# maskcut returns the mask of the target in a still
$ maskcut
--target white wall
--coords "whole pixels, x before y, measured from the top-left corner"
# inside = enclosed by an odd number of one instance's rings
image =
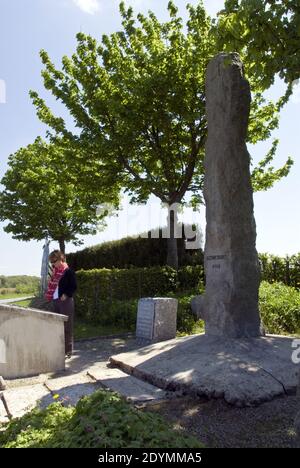
[[[14,378],[31,376],[49,372],[64,370],[65,366],[64,321],[68,318],[61,315],[34,309],[27,309],[14,306],[0,305],[0,374],[5,378]]]

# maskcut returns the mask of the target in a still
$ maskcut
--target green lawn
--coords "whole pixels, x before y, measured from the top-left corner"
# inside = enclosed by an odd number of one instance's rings
[[[112,326],[103,326],[98,324],[88,323],[82,322],[84,321],[75,320],[74,331],[74,336],[75,340],[92,338],[102,336],[114,335],[119,334],[123,334],[128,332],[131,330],[116,327]]]
[[[102,336],[114,335],[119,334],[123,334],[129,332],[130,330],[113,326],[104,326],[97,324],[89,323],[79,320],[75,320],[74,331],[74,336],[75,340],[86,339]],[[29,307],[31,300],[24,300],[26,301],[21,301],[11,304],[14,305],[24,307]]]
[[[31,300],[30,298],[29,300],[19,301],[15,303],[14,303],[10,305],[14,305],[24,307],[29,307]]]
[[[27,293],[14,293],[0,294],[0,300],[9,299],[20,298],[18,297],[34,296],[35,293],[34,292],[31,292]]]

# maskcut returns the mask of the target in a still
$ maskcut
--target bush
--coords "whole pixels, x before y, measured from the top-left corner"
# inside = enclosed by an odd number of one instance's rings
[[[261,279],[270,283],[276,282],[280,282],[284,283],[289,286],[292,286],[300,290],[300,254],[290,256],[286,256],[285,258],[272,255],[268,254],[260,254],[259,257],[261,269]]]
[[[116,394],[105,390],[100,390],[87,397],[82,398],[75,408],[69,407],[64,407],[59,403],[52,404],[45,410],[36,409],[25,415],[8,423],[6,430],[0,433],[0,445],[4,448],[146,448],[198,448],[202,447],[199,441],[195,438],[173,430],[169,426],[161,417],[149,412],[144,413],[131,406]]]
[[[178,298],[177,328],[180,335],[188,334],[199,333],[204,331],[204,323],[202,320],[198,320],[193,313],[191,309],[191,301],[195,294],[199,294],[203,292],[201,290],[196,292],[190,292],[186,293]]]
[[[154,267],[150,268],[134,268],[126,270],[120,270],[116,269],[110,270],[107,269],[86,271],[82,270],[77,273],[78,287],[76,295],[76,310],[79,316],[83,318],[95,318],[100,312],[104,313],[108,306],[114,301],[126,301],[143,297],[150,297],[160,294],[164,294],[168,291],[176,290],[177,286],[177,272],[169,267]]]
[[[259,294],[259,302],[262,321],[268,333],[275,334],[281,334],[285,333],[290,334],[300,333],[300,292],[295,289],[295,288],[287,286],[282,283],[269,283],[264,280],[261,284]]]
[[[177,271],[169,267],[135,268],[119,270],[118,269],[108,270],[108,269],[84,271],[84,270],[77,272],[78,287],[75,299],[76,309],[76,313],[81,319],[85,320],[94,321],[103,325],[109,325],[113,324],[117,326],[132,328],[136,322],[137,299],[144,297],[153,297],[170,295],[184,289],[199,291],[203,286],[203,269],[198,266],[196,267],[186,267]]]
[[[138,237],[127,237],[119,240],[107,242],[87,248],[77,252],[68,254],[67,259],[69,266],[75,270],[84,270],[108,268],[109,269],[115,268],[126,269],[133,267],[145,267],[162,266],[166,265],[167,253],[167,239],[162,237],[158,238],[149,238],[137,236]],[[182,238],[177,239],[178,249],[178,260],[180,266],[198,264],[203,266],[203,253],[202,249],[190,250],[185,249],[185,240],[183,236]]]
[[[31,293],[37,291],[39,286],[40,279],[37,277],[24,275],[14,276],[6,276],[0,275],[0,289],[4,288],[7,289],[16,289],[17,287],[18,292],[22,292]]]
[[[190,290],[194,289],[197,291],[204,290],[204,269],[202,265],[198,265],[194,266],[186,266],[178,269],[178,288],[183,291],[186,290]]]

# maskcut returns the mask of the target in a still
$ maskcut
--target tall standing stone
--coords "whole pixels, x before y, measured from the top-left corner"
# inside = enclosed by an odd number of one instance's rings
[[[253,211],[253,196],[249,168],[250,160],[245,141],[247,130],[251,99],[249,82],[243,77],[243,66],[237,53],[228,54],[220,53],[208,65],[206,79],[206,107],[208,126],[208,136],[206,145],[204,194],[206,205],[206,234],[205,257],[206,289],[204,300],[204,314],[206,334],[237,338],[244,337],[253,337],[261,335],[260,320],[258,305],[259,273],[258,257],[255,245],[256,239],[256,229]]]

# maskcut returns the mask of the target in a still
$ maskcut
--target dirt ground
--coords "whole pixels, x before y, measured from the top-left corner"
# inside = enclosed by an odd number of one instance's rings
[[[300,448],[300,443],[293,426],[295,415],[300,408],[300,398],[296,396],[285,396],[252,408],[238,408],[230,406],[223,400],[208,400],[186,397],[182,397],[147,406],[144,410],[158,413],[170,421],[174,428],[183,430],[195,436],[208,447],[227,448],[244,448],[248,447],[257,448],[277,447],[294,448]]]

